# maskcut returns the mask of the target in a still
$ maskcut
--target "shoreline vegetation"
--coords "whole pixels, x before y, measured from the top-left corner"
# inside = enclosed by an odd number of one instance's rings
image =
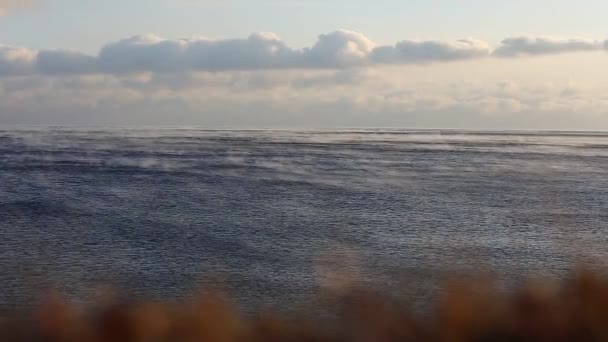
[[[112,299],[101,300],[95,305],[83,307],[69,302],[56,293],[50,293],[30,313],[11,313],[0,318],[0,341],[177,341],[288,341],[601,341],[608,340],[608,278],[599,272],[579,271],[558,282],[529,282],[524,286],[510,291],[500,290],[489,277],[476,280],[447,282],[427,313],[416,312],[406,305],[408,298],[394,297],[389,293],[351,286],[338,295],[334,293],[314,301],[314,308],[286,308],[285,313],[274,310],[263,310],[244,315],[220,291],[204,292],[194,298],[166,303]]]

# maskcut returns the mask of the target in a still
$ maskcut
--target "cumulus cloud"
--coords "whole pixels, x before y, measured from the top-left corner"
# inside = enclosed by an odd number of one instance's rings
[[[39,74],[69,75],[74,74],[125,74],[146,72],[159,73],[183,73],[199,71],[213,72],[300,69],[345,69],[387,64],[418,64],[467,60],[488,57],[515,57],[525,55],[540,55],[608,49],[602,42],[582,39],[518,38],[506,38],[494,51],[487,42],[469,38],[453,41],[441,41],[433,40],[421,41],[405,40],[392,45],[379,45],[361,33],[347,30],[340,30],[318,36],[317,42],[311,47],[300,49],[291,48],[273,33],[257,33],[243,39],[227,39],[219,40],[204,38],[169,40],[153,35],[139,35],[104,45],[98,54],[93,56],[70,50],[49,50],[35,51],[30,49],[0,45],[0,76]]]
[[[39,72],[46,74],[80,74],[93,73],[99,71],[98,66],[97,58],[74,51],[64,50],[46,50],[38,52],[36,59],[36,66]]]
[[[0,45],[0,76],[6,76],[26,74],[31,73],[36,62],[36,52],[28,49],[9,46]]]
[[[439,61],[447,61],[468,59],[487,56],[491,53],[491,47],[485,42],[473,39],[462,39],[454,42],[434,41],[402,41],[393,46],[384,46],[374,49],[371,58],[374,62],[395,64],[404,63],[421,63]]]
[[[538,55],[557,54],[562,53],[601,50],[603,46],[602,42],[596,40],[580,39],[562,39],[542,37],[516,37],[504,39],[499,47],[494,51],[494,55],[498,56],[507,57],[527,55]]]
[[[114,43],[109,44],[102,48],[98,58],[101,69],[107,72],[156,71],[162,72],[173,71],[202,70],[214,71],[233,70],[250,70],[284,68],[297,66],[302,54],[286,46],[276,35],[269,33],[257,33],[250,36],[246,39],[214,40],[203,38],[184,40],[164,40],[153,35],[137,36]]]
[[[319,66],[320,67],[342,67],[347,66],[360,65],[368,63],[368,58],[374,49],[375,43],[361,33],[345,30],[339,30],[331,33],[320,35],[316,44],[310,49],[305,50],[304,54],[307,62],[311,67]]]
[[[366,64],[375,44],[362,34],[352,31],[341,30],[320,36],[315,45],[310,48],[300,49],[290,48],[273,33],[255,33],[244,39],[215,40],[204,38],[181,40],[166,40],[150,35],[132,37],[103,47],[98,57],[101,69],[106,72],[157,71],[161,72],[194,70],[209,71],[244,70],[303,68],[340,68]]]

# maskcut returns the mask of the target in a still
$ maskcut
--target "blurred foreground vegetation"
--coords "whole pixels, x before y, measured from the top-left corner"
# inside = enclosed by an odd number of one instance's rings
[[[91,307],[82,307],[65,301],[58,294],[50,295],[32,312],[25,314],[9,314],[0,320],[0,341],[7,341],[603,341],[608,340],[608,280],[594,272],[579,272],[571,277],[558,283],[530,283],[517,290],[506,292],[497,289],[490,280],[448,282],[428,313],[418,313],[404,304],[408,300],[392,297],[390,293],[381,293],[353,287],[341,294],[321,300],[318,308],[306,309],[289,308],[289,314],[272,311],[243,315],[218,293],[204,293],[188,301],[166,303],[148,302],[132,303],[122,300],[110,300]]]

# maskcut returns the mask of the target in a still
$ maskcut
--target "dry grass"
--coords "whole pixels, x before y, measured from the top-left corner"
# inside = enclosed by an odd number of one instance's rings
[[[582,272],[559,284],[530,285],[508,294],[495,289],[491,282],[459,283],[448,283],[429,315],[418,315],[401,304],[401,299],[362,290],[353,290],[322,305],[317,311],[304,310],[300,313],[286,316],[273,312],[244,316],[218,295],[204,294],[188,302],[168,304],[158,303],[108,303],[84,310],[68,304],[58,296],[52,294],[32,315],[7,317],[0,321],[0,341],[247,341],[601,341],[608,340],[608,281],[590,272]]]

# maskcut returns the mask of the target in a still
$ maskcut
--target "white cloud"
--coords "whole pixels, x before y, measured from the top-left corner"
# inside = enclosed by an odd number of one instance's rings
[[[390,47],[380,47],[358,33],[338,31],[321,38],[312,48],[295,50],[288,47],[273,34],[257,34],[241,40],[213,40],[202,38],[186,40],[166,40],[153,36],[139,36],[109,45],[95,57],[74,51],[56,50],[37,51],[0,45],[0,92],[0,124],[138,125],[201,125],[211,127],[313,127],[386,126],[435,127],[608,129],[608,79],[600,67],[606,58],[601,54],[585,54],[573,59],[562,55],[522,60],[518,58],[494,58],[486,44],[472,40],[453,42],[402,42]],[[430,68],[420,63],[462,61],[457,64],[439,63]],[[221,60],[227,54],[232,59]]]
[[[473,39],[463,39],[452,42],[436,41],[402,41],[393,46],[385,46],[377,48],[373,51],[371,58],[375,63],[389,63],[393,64],[410,63],[425,63],[439,61],[448,61],[468,59],[489,56],[491,51],[490,46],[485,42]]]
[[[114,43],[109,44],[102,48],[98,58],[101,70],[111,73],[146,71],[166,72],[196,70],[220,71],[227,70],[248,70],[284,68],[297,66],[300,58],[299,53],[289,48],[273,34],[264,33],[253,34],[246,39],[214,40],[203,38],[187,40],[164,40],[155,36],[137,36]]]
[[[33,69],[36,62],[36,52],[32,50],[10,46],[0,45],[0,76],[6,76],[28,74],[33,72]]]
[[[375,43],[361,33],[345,30],[340,30],[327,34],[320,35],[316,44],[310,49],[306,49],[304,53],[305,63],[311,67],[321,67],[336,68],[368,64],[369,56],[375,47]]]
[[[452,41],[419,41],[405,40],[392,45],[378,45],[361,33],[345,30],[340,30],[318,36],[317,42],[311,48],[295,49],[290,47],[273,33],[257,33],[243,39],[231,39],[217,40],[204,38],[169,40],[152,35],[135,36],[105,45],[96,56],[87,55],[76,51],[56,50],[35,51],[30,49],[0,45],[0,76],[36,74],[125,74],[145,72],[162,73],[184,73],[198,71],[219,72],[223,71],[307,69],[344,69],[389,64],[418,64],[467,60],[488,57],[515,57],[525,55],[541,55],[600,50],[608,46],[599,41],[579,39],[521,38],[506,38],[494,52],[488,43],[470,38]]]
[[[410,66],[402,73],[395,67],[372,70],[359,68],[340,70],[265,70],[252,71],[173,73],[145,73],[126,75],[40,75],[0,78],[0,124],[14,123],[25,124],[115,125],[130,124],[157,125],[201,125],[209,127],[312,127],[379,126],[504,128],[608,128],[608,97],[603,95],[608,88],[607,82],[583,87],[568,82],[556,83],[486,80],[439,80],[421,69],[422,76],[414,76],[415,66]],[[508,64],[507,62],[487,60],[485,64]],[[477,62],[460,65],[466,70]]]
[[[604,47],[602,42],[595,40],[582,39],[578,38],[574,39],[562,39],[543,37],[516,37],[504,39],[501,44],[494,52],[495,56],[509,57],[527,55],[541,55],[554,54],[574,52],[601,50]]]
[[[369,56],[375,44],[363,35],[352,31],[340,30],[328,34],[320,35],[318,40],[312,48],[300,49],[291,49],[273,33],[255,33],[244,39],[215,40],[204,38],[185,40],[166,40],[150,35],[133,37],[104,46],[99,55],[99,62],[102,70],[109,73],[143,71],[167,72],[172,71],[210,71],[309,68],[339,68],[367,64]]]

